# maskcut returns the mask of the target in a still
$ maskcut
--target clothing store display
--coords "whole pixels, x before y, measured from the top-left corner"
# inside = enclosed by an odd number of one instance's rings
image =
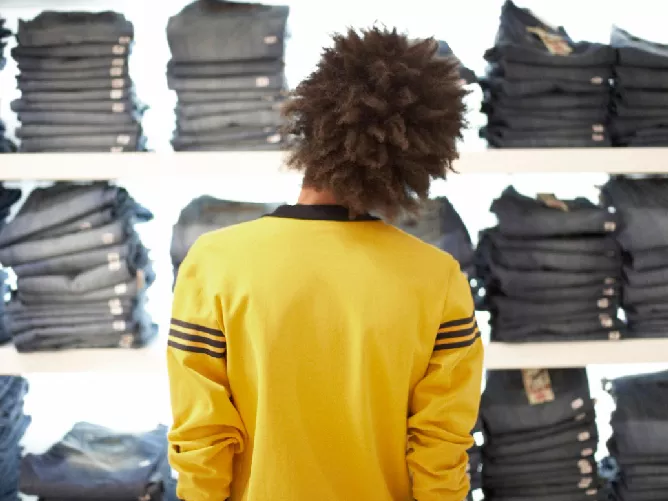
[[[16,132],[21,152],[106,152],[145,151],[146,140],[142,133],[141,120],[146,107],[137,100],[128,70],[128,61],[134,38],[133,24],[121,14],[109,11],[96,13],[45,11],[30,21],[20,20],[17,34],[18,46],[11,51],[21,72],[17,78],[22,97],[11,104],[22,125]]]
[[[490,501],[523,498],[538,501],[560,499],[596,501],[600,485],[594,456],[597,448],[598,435],[593,402],[591,398],[585,369],[534,369],[528,370],[491,371],[487,372],[487,383],[482,397],[480,413],[485,436],[482,451],[482,482],[485,499]]]
[[[574,42],[562,27],[555,28],[542,21],[527,9],[518,8],[511,0],[507,0],[503,6],[494,47],[486,51],[485,58],[489,64],[486,76],[481,81],[484,97],[482,111],[488,116],[488,125],[480,130],[480,136],[486,139],[490,147],[501,148],[562,147],[587,147],[610,146],[611,140],[606,125],[610,95],[610,82],[615,54],[614,50],[604,45],[586,42]]]
[[[5,220],[9,214],[11,208],[21,197],[21,189],[7,188],[0,184],[0,233],[5,225]],[[0,268],[0,346],[11,341],[11,334],[4,327],[3,319],[5,312],[5,299],[9,292],[9,289],[6,283],[7,275],[5,271]]]
[[[611,423],[613,434],[608,443],[608,449],[612,457],[608,461],[612,466],[614,479],[611,484],[614,501],[640,501],[651,499],[666,499],[668,495],[668,420],[668,372],[628,376],[605,382],[605,387],[615,400],[616,408],[611,417]]]
[[[285,141],[279,130],[282,124],[280,108],[287,89],[284,68],[286,28],[289,7],[210,0],[196,0],[170,19],[167,28],[167,35],[172,57],[167,69],[169,88],[176,92],[178,99],[176,110],[177,123],[172,142],[175,151],[248,150],[279,149]]]
[[[0,501],[18,501],[20,461],[22,451],[19,444],[31,421],[30,417],[24,415],[23,404],[25,395],[28,391],[28,383],[24,378],[13,376],[0,376]]]
[[[617,229],[617,215],[595,205],[586,199],[560,200],[552,195],[543,194],[534,199],[520,194],[513,187],[509,187],[492,203],[491,210],[498,218],[499,226],[482,231],[476,253],[476,274],[485,288],[484,300],[479,308],[491,311],[491,337],[493,341],[515,342],[598,340],[618,340],[625,335],[623,322],[616,317],[621,298],[622,258],[612,233]]]
[[[132,199],[124,189],[101,182],[83,185],[57,183],[50,187],[33,190],[14,218],[0,231],[0,264],[12,268],[17,277],[17,288],[5,309],[2,326],[20,352],[83,348],[142,347],[156,334],[156,328],[144,310],[145,301],[144,294],[155,278],[147,250],[142,244],[134,228],[134,224],[152,220],[152,214]]]
[[[5,48],[7,44],[7,38],[12,34],[10,30],[5,27],[6,21],[0,14],[0,72],[6,64],[6,59],[4,53]],[[11,153],[16,152],[17,149],[15,144],[10,139],[5,137],[6,129],[4,123],[0,119],[0,153]]]
[[[161,426],[150,432],[134,434],[116,432],[97,425],[82,422],[77,424],[62,439],[42,455],[27,454],[21,461],[20,489],[23,494],[38,496],[43,501],[55,500],[84,501],[95,499],[110,501],[125,501],[132,500],[159,501],[175,499],[165,488],[169,486],[171,477],[167,461],[167,427]]]
[[[616,26],[612,26],[611,45],[618,52],[617,62],[614,69],[615,77],[611,123],[613,138],[616,145],[625,146],[668,146],[668,45],[651,42],[635,36]]]
[[[627,319],[629,337],[668,337],[668,179],[660,177],[652,177],[640,179],[632,179],[622,176],[616,176],[602,187],[602,202],[615,209],[620,218],[620,229],[617,236],[623,255],[623,299],[622,303]]]

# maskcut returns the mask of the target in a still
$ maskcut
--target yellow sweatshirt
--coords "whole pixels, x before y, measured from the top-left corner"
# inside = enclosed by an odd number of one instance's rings
[[[170,462],[179,475],[178,496],[185,501],[434,501],[463,501],[469,488],[465,465],[479,406],[483,352],[468,283],[453,257],[369,215],[350,220],[343,206],[283,206],[267,217],[202,236],[182,264],[176,284],[168,351],[168,362],[174,422],[170,434]]]

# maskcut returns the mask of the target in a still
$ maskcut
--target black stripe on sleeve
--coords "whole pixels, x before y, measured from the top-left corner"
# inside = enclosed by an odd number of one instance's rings
[[[205,337],[195,335],[187,334],[177,331],[171,328],[168,335],[187,341],[200,343],[208,345],[212,347],[219,348],[226,348],[226,342],[213,340]]]
[[[475,313],[469,317],[451,321],[440,324],[439,329],[439,330],[442,329],[451,327],[455,327],[459,326],[466,325],[474,321],[475,317]]]
[[[185,322],[171,317],[171,323],[177,326],[190,329],[196,330],[205,333],[222,337],[225,335],[221,330],[198,325],[196,324]]]
[[[473,345],[478,338],[480,338],[480,332],[477,332],[476,336],[469,340],[453,343],[444,344],[438,345],[434,347],[434,351],[461,348]]]
[[[468,336],[474,333],[478,329],[477,323],[474,323],[473,327],[468,328],[459,330],[442,333],[437,334],[436,340],[451,339]]]
[[[169,340],[167,345],[172,348],[177,349],[183,351],[201,354],[205,354],[210,356],[213,358],[217,358],[221,359],[225,357],[225,353],[220,353],[214,352],[204,348],[187,346],[177,343],[173,341]]]

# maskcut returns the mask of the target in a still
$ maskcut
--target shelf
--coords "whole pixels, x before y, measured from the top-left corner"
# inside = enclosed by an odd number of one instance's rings
[[[238,176],[242,177],[298,176],[283,169],[284,152],[252,152],[238,152],[124,153],[120,154],[102,153],[76,153],[12,154],[0,155],[0,179],[16,181],[23,180],[96,180],[132,178],[205,177]],[[473,152],[463,152],[455,167],[460,173],[572,173],[579,172],[596,173],[668,173],[668,148],[582,148],[578,149],[531,149],[489,150]]]
[[[491,343],[486,348],[486,369],[553,368],[583,367],[588,365],[668,363],[668,339],[645,339],[620,341],[511,344]],[[61,373],[159,373],[165,371],[165,353],[164,342],[158,340],[149,347],[137,350],[110,349],[106,350],[73,350],[69,351],[29,354],[18,354],[13,347],[0,347],[0,374]]]

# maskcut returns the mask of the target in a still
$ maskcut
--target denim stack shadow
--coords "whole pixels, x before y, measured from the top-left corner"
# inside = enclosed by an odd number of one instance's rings
[[[0,72],[6,65],[5,49],[7,45],[7,38],[12,34],[10,30],[5,27],[6,21],[0,14]],[[0,119],[0,153],[8,153],[15,152],[17,148],[15,144],[7,138],[5,137],[6,131],[5,125]]]
[[[5,304],[4,328],[12,337],[17,350],[21,352],[58,350],[77,348],[130,348],[144,346],[157,332],[145,310],[145,292],[155,278],[148,255],[135,230],[135,223],[151,220],[152,214],[133,200],[124,189],[104,183],[81,185],[59,183],[47,188],[40,188],[32,191],[14,219],[0,233],[0,263],[12,268],[17,277],[17,289],[9,303]]]
[[[623,305],[628,325],[628,337],[634,338],[657,337],[668,337],[668,179],[662,178],[631,179],[621,176],[612,178],[602,189],[602,201],[617,210],[621,225],[617,238],[623,253]]]
[[[17,501],[19,497],[18,491],[19,487],[20,461],[22,453],[20,442],[32,419],[24,414],[23,403],[28,390],[28,383],[24,378],[13,376],[0,376],[0,501]]]
[[[21,462],[21,492],[28,495],[39,496],[40,501],[88,501],[92,500],[119,501],[137,500],[148,501],[176,501],[174,495],[167,488],[167,480],[171,477],[167,461],[167,428],[161,425],[149,432],[133,434],[121,433],[91,423],[79,422],[57,443],[42,455],[27,454]]]
[[[21,126],[16,132],[21,152],[120,152],[145,150],[145,142],[140,123],[145,107],[135,99],[132,81],[128,71],[128,60],[134,36],[133,26],[123,15],[112,12],[91,13],[46,11],[29,21],[19,21],[18,46],[11,51],[19,66],[18,87],[21,91],[21,98],[12,102],[12,109],[17,113]]]
[[[522,342],[596,340],[617,340],[624,337],[624,323],[616,317],[621,299],[621,256],[613,234],[617,227],[617,216],[583,198],[572,200],[559,200],[545,196],[540,200],[521,195],[513,187],[509,187],[492,203],[491,210],[497,217],[499,226],[482,231],[476,254],[477,275],[485,286],[484,308],[491,312],[491,337],[493,341]]]
[[[482,489],[482,455],[481,438],[479,444],[478,437],[482,437],[482,424],[479,418],[472,433],[474,437],[475,443],[468,451],[468,455],[469,459],[467,469],[467,473],[469,477],[471,486],[467,501],[472,501],[474,496],[474,492]]]
[[[611,126],[614,137],[615,144],[622,146],[668,146],[668,46],[644,40],[634,36],[620,28],[613,27],[611,38],[611,45],[617,52],[617,62],[615,68],[615,88]]]
[[[181,212],[177,222],[173,227],[172,239],[170,251],[174,272],[175,279],[180,266],[192,246],[199,237],[205,233],[229,226],[253,220],[272,212],[279,205],[231,201],[218,199],[210,196],[201,196],[191,201]]]
[[[530,10],[518,8],[509,0],[503,6],[494,47],[486,51],[485,58],[489,63],[486,77],[480,82],[485,95],[481,109],[488,117],[488,125],[480,130],[480,136],[487,139],[489,146],[497,148],[566,147],[585,147],[608,146],[612,143],[606,127],[610,98],[610,82],[615,55],[614,50],[608,46],[585,42],[573,42],[563,28],[553,28],[540,21]]]
[[[480,411],[485,433],[485,442],[483,448],[483,489],[486,501],[596,501],[600,485],[594,456],[597,448],[598,433],[595,421],[594,403],[590,397],[586,371],[582,369],[537,370],[525,377],[522,371],[490,371],[487,375],[487,384],[482,398]],[[540,378],[537,389],[533,385],[532,375]]]
[[[616,402],[616,409],[612,415],[611,422],[613,434],[607,445],[618,471],[611,485],[611,501],[656,501],[668,499],[668,371],[651,374],[637,375],[619,378],[606,384],[608,390]]]
[[[187,6],[178,14],[170,18],[167,29],[167,35],[172,57],[167,70],[169,88],[177,92],[178,102],[175,112],[177,119],[172,145],[176,151],[241,150],[273,150],[281,147],[284,142],[280,130],[282,123],[280,107],[286,92],[284,65],[286,29],[289,7],[202,0],[197,0]]]

